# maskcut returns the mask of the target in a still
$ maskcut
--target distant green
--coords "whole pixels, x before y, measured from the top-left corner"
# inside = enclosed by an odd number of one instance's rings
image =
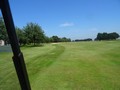
[[[45,44],[44,46],[30,47],[23,47],[21,48],[25,58],[25,62],[27,67],[28,72],[32,90],[120,90],[120,41],[98,41],[100,42],[94,41],[96,42],[77,42],[63,43]],[[20,90],[20,88],[19,84],[13,64],[11,57],[12,57],[12,53],[10,52],[0,52],[0,90]]]

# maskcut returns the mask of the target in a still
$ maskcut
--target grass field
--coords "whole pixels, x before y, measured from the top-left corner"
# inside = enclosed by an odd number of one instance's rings
[[[120,90],[120,41],[102,41],[98,42],[73,42],[69,43],[49,44],[45,44],[44,46],[40,47],[23,47],[21,48],[23,53],[25,57],[25,61],[27,68],[31,85],[32,89],[33,90]],[[13,64],[11,57],[12,57],[12,53],[8,52],[0,52],[0,90],[20,90],[20,88],[19,84]]]

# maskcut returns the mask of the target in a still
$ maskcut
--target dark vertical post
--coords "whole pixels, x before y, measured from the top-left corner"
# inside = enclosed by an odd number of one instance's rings
[[[13,60],[17,74],[20,84],[22,90],[31,90],[31,89],[28,77],[26,68],[24,60],[23,55],[21,52],[18,41],[17,36],[16,34],[14,25],[11,12],[10,9],[9,3],[8,0],[0,0],[0,6],[4,20],[6,27],[8,35],[11,45],[13,53],[14,57],[13,55]]]

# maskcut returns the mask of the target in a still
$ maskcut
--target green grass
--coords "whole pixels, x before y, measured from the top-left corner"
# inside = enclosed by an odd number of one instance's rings
[[[100,42],[77,42],[53,44],[45,44],[44,46],[40,47],[23,47],[21,48],[23,53],[25,57],[25,61],[27,68],[31,85],[32,89],[33,90],[120,90],[120,41],[102,41]],[[13,64],[12,60],[11,59],[12,53],[8,52],[4,53],[0,53],[0,90],[20,90],[20,88],[19,84]]]

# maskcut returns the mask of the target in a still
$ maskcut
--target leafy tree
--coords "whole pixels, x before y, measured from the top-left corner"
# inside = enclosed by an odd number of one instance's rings
[[[111,33],[109,33],[110,40],[111,39],[115,39],[119,38],[119,34],[115,32]]]
[[[105,40],[109,40],[109,36],[105,31],[102,35],[102,39]]]
[[[27,39],[25,36],[25,34],[23,30],[17,27],[16,26],[16,31],[18,38],[19,44],[22,45],[23,44],[24,46],[27,42],[26,43]]]
[[[25,35],[27,38],[27,42],[30,43],[34,43],[35,46],[35,43],[43,43],[45,41],[45,37],[44,32],[40,26],[38,24],[34,23],[28,23],[24,28]]]
[[[71,42],[71,39],[69,38],[63,37],[62,39],[61,37],[61,42]]]
[[[119,34],[115,32],[111,33],[107,33],[103,32],[105,33],[98,33],[96,39],[94,40],[113,40],[118,38],[119,36]]]
[[[88,39],[76,39],[75,42],[86,41],[92,41],[92,39],[90,38],[86,38]]]
[[[50,38],[47,36],[45,36],[45,43],[49,43],[52,42],[51,38]]]
[[[52,37],[48,38],[50,39],[50,42],[54,42],[53,38]]]
[[[66,38],[66,37],[61,38],[57,36],[51,36],[53,37],[49,38],[50,42],[71,42],[71,39],[70,38]]]
[[[102,40],[102,33],[98,33],[97,36],[96,40]]]
[[[6,45],[7,43],[8,45],[9,41],[6,29],[3,18],[1,16],[0,19],[0,39],[4,40]]]
[[[57,36],[53,36],[51,37],[53,41],[54,42],[60,42],[60,38]]]

